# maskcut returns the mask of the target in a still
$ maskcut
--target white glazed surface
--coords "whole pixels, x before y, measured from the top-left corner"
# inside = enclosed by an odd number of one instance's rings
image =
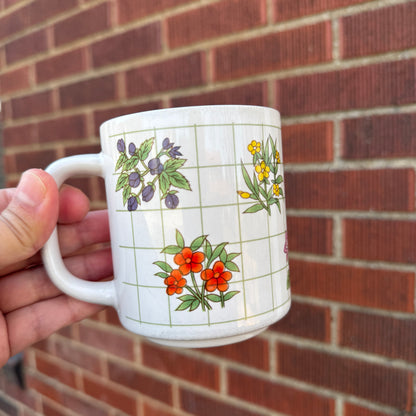
[[[128,330],[148,337],[154,341],[171,346],[202,347],[221,345],[242,340],[255,335],[286,314],[290,306],[290,289],[288,272],[285,193],[283,177],[282,150],[279,112],[270,108],[247,106],[206,106],[158,110],[119,117],[105,122],[100,128],[102,151],[101,157],[102,173],[105,179],[113,255],[115,295],[113,301],[122,323]],[[176,170],[189,184],[189,188],[170,185],[162,190],[161,175],[146,169],[150,160],[159,154],[164,168],[174,161],[183,160]],[[257,203],[243,175],[244,168],[253,184],[256,180],[273,197],[273,179],[279,178],[277,203],[247,213],[243,212]],[[181,267],[179,254],[199,238],[202,243],[192,252],[204,253],[201,269],[192,273]],[[275,163],[275,175],[270,171],[268,180],[260,181],[260,160],[254,158],[248,147],[253,142],[261,144],[263,155],[268,145],[269,164]],[[151,151],[131,169],[125,163],[134,156],[128,150],[132,142],[137,154],[147,140]],[[140,173],[140,184],[131,188],[127,185],[116,191],[122,175],[131,175],[135,170]],[[168,294],[168,277],[173,270],[181,270],[182,288]],[[213,249],[224,243],[225,251],[207,264],[209,256],[207,241]],[[210,280],[210,290],[205,285],[214,272],[200,273],[207,269],[217,271],[216,276],[226,277],[228,286],[220,285],[224,280]],[[154,196],[148,201],[144,201],[142,189],[153,180]],[[166,191],[174,193],[175,208],[167,208],[162,193]],[[140,204],[132,205],[128,200],[135,194],[139,195]],[[278,150],[280,159],[279,164],[270,150]],[[213,265],[223,262],[222,275]],[[173,144],[163,154],[163,143]],[[174,147],[178,147],[174,157],[167,153]],[[218,287],[213,291],[212,282],[218,282]],[[61,278],[54,277],[62,289]]]

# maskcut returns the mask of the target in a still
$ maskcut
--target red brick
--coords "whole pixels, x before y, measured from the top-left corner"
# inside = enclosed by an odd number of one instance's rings
[[[386,416],[390,415],[387,413],[371,410],[367,408],[364,408],[354,404],[350,403],[345,403],[344,406],[344,416]]]
[[[6,60],[7,64],[11,64],[26,58],[45,51],[48,49],[48,46],[46,30],[42,29],[36,32],[26,35],[8,43],[5,46]]]
[[[132,338],[122,335],[118,333],[93,326],[87,326],[80,323],[79,330],[80,341],[91,346],[126,359],[133,360],[134,358],[134,343]]]
[[[327,61],[331,59],[331,36],[329,21],[312,25],[267,35],[248,40],[242,41],[217,48],[214,53],[215,80],[228,80],[257,74],[299,66],[303,66]]]
[[[53,111],[52,92],[50,91],[44,91],[42,92],[36,93],[27,96],[11,99],[11,107],[13,118],[18,118],[34,116],[51,112]]]
[[[353,311],[341,311],[339,319],[340,326],[339,333],[339,341],[340,345],[346,347],[389,357],[395,359],[400,359],[410,362],[416,363],[416,321],[413,317],[405,318],[397,318]]]
[[[36,404],[36,393],[29,389],[22,389],[17,383],[9,381],[6,377],[4,385],[2,389],[7,396],[21,403],[30,408],[35,408]]]
[[[80,367],[86,371],[90,371],[97,374],[101,374],[101,369],[100,360],[96,353],[87,351],[85,348],[79,348],[74,344],[70,343],[67,339],[62,341],[56,341],[56,350],[55,352],[56,356],[68,362]]]
[[[410,410],[412,397],[412,373],[409,371],[355,359],[340,355],[282,344],[278,344],[277,348],[278,364],[278,370],[279,374],[329,389],[387,405],[404,410]]]
[[[267,104],[267,84],[263,82],[249,84],[230,88],[229,88],[203,93],[199,93],[195,95],[176,98],[171,99],[171,103],[173,107],[204,105],[219,105],[236,104],[266,106]]]
[[[291,208],[339,210],[364,210],[387,211],[414,211],[415,207],[414,191],[415,187],[415,172],[411,169],[386,169],[384,170],[375,170],[316,172],[286,173],[285,177],[287,193],[287,205]]]
[[[411,59],[400,61],[382,63],[330,72],[313,74],[284,79],[277,81],[277,98],[278,106],[283,116],[289,116],[330,111],[340,111],[354,109],[398,105],[413,103],[416,99],[416,87],[415,60]]]
[[[371,268],[354,267],[340,265],[291,260],[290,264],[292,287],[293,293],[305,296],[352,304],[370,308],[378,308],[386,310],[414,313],[415,274],[410,272],[402,272]]]
[[[199,359],[182,354],[175,350],[171,350],[146,343],[142,343],[142,350],[143,362],[145,366],[169,375],[186,380],[193,383],[210,389],[219,390],[219,370],[217,366]]]
[[[3,131],[3,143],[5,147],[26,145],[36,143],[38,143],[38,135],[37,124],[31,123],[17,126],[9,127],[5,127]]]
[[[26,89],[30,87],[30,69],[27,65],[23,67],[19,68],[12,71],[3,73],[0,77],[0,94],[4,95],[13,92]]]
[[[388,220],[346,219],[344,222],[344,254],[346,257],[359,259],[374,260],[414,264],[416,261],[416,252],[413,247],[412,242],[416,241],[416,221],[396,220]],[[395,194],[399,194],[401,189],[397,189]]]
[[[41,379],[37,376],[30,373],[26,375],[26,382],[28,388],[37,392],[41,395],[44,396],[53,401],[60,404],[63,404],[64,400],[62,392],[60,389],[56,388],[57,383],[51,382],[46,382]]]
[[[333,126],[332,122],[317,122],[315,123],[299,124],[282,126],[282,144],[284,151],[284,163],[308,163],[333,161]]]
[[[210,416],[214,415],[219,416],[260,416],[264,413],[259,413],[256,411],[251,411],[244,408],[244,404],[242,402],[240,407],[233,405],[226,401],[211,398],[199,393],[188,390],[182,389],[181,388],[180,393],[181,408],[189,414],[197,416]]]
[[[156,22],[145,26],[133,29],[111,37],[106,38],[91,45],[92,62],[94,67],[100,67],[117,63],[131,59],[137,58],[156,53],[161,51],[161,30],[160,23]]]
[[[331,313],[329,308],[312,305],[306,303],[292,302],[291,308],[288,314],[284,318],[273,325],[269,328],[270,330],[322,342],[329,342],[331,329],[330,327],[331,321]]]
[[[127,71],[126,75],[127,89],[127,96],[132,97],[178,89],[184,89],[190,87],[203,85],[205,82],[205,54],[197,52],[166,61],[164,61]]]
[[[360,118],[344,120],[342,124],[342,157],[346,159],[397,158],[416,157],[416,137],[413,132],[416,131],[416,113],[408,114],[395,114]]]
[[[19,410],[17,406],[15,404],[8,400],[0,396],[0,412],[1,412],[8,416],[18,416],[19,414]]]
[[[38,125],[38,129],[39,141],[43,143],[46,142],[69,140],[86,138],[87,136],[85,115],[79,113],[78,115],[66,116],[50,120],[41,121]]]
[[[65,109],[106,101],[113,101],[116,97],[116,83],[114,75],[106,75],[101,77],[80,81],[69,85],[63,86],[59,89],[61,107]]]
[[[231,370],[228,373],[228,391],[230,395],[242,400],[279,412],[295,416],[315,415],[326,416],[334,416],[334,400],[308,392],[299,390],[267,379],[263,379]]]
[[[332,245],[333,247],[332,234],[333,223],[332,219],[316,217],[303,217],[287,216],[288,238],[290,251],[297,252],[319,254],[328,255],[332,254]]]
[[[172,411],[162,410],[158,405],[157,407],[154,403],[150,403],[144,402],[143,405],[143,414],[146,416],[173,416],[177,415],[173,409]]]
[[[0,39],[13,34],[17,33],[43,21],[49,18],[57,15],[77,6],[77,0],[68,0],[64,2],[60,0],[37,0],[36,2],[32,2],[25,6],[19,8],[0,19]],[[17,2],[16,0],[9,0],[6,4],[10,5]]]
[[[99,137],[99,128],[102,123],[113,118],[123,115],[152,110],[159,109],[163,106],[161,101],[150,101],[143,104],[139,104],[126,106],[122,106],[122,105],[109,108],[102,110],[98,110],[93,113],[94,118],[95,134]]]
[[[126,387],[135,391],[135,394],[140,393],[167,404],[171,405],[173,400],[172,395],[172,388],[171,384],[151,376],[139,370],[133,368],[129,365],[123,365],[109,360],[108,366],[109,370],[109,379],[118,384]]]
[[[49,359],[46,354],[44,355],[36,354],[36,367],[39,372],[53,379],[57,382],[62,383],[71,387],[74,388],[76,387],[76,383],[75,372],[67,367],[62,365],[62,363],[55,361]]]
[[[141,19],[146,16],[159,12],[165,12],[169,9],[179,6],[183,4],[189,3],[193,0],[161,0],[149,1],[125,0],[117,0],[117,10],[119,17],[120,23],[125,23],[134,20]]]
[[[87,67],[85,56],[85,51],[82,49],[75,49],[65,53],[38,61],[36,64],[36,75],[37,83],[41,83],[79,73],[85,71]]]
[[[103,408],[96,406],[90,399],[86,399],[77,395],[64,394],[64,402],[65,408],[73,411],[76,415],[85,416],[108,416],[108,411],[102,406]]]
[[[416,43],[416,28],[414,24],[416,20],[416,4],[412,2],[383,8],[359,14],[343,17],[340,22],[341,44],[341,55],[345,58],[370,55],[404,49],[413,48]]]
[[[16,155],[16,169],[15,173],[23,172],[28,169],[33,168],[37,168],[44,169],[51,163],[57,159],[56,150],[40,150],[38,151],[23,152]],[[8,173],[13,173],[9,171]]]
[[[233,34],[246,29],[251,29],[266,24],[266,5],[264,0],[222,0],[222,1],[185,12],[167,19],[168,29],[168,41],[170,46],[174,48],[209,39],[232,33]]]
[[[77,14],[55,24],[54,28],[53,28],[55,43],[58,46],[81,39],[88,36],[93,35],[106,30],[110,28],[109,13],[107,2],[82,11]]]
[[[369,0],[274,0],[274,12],[276,21],[281,21],[295,18],[327,11],[330,10],[344,7],[365,2]]]
[[[42,415],[47,416],[66,416],[65,414],[65,410],[61,407],[48,402],[44,400],[43,399],[42,408],[43,412]]]
[[[129,395],[123,393],[117,389],[116,389],[103,379],[102,378],[99,382],[98,379],[93,379],[89,377],[84,376],[83,381],[84,389],[85,393],[97,399],[130,415],[136,414],[136,405],[137,407],[136,399]]]
[[[267,340],[257,337],[238,343],[217,347],[202,350],[207,354],[212,354],[221,358],[265,371],[269,371],[269,345]]]

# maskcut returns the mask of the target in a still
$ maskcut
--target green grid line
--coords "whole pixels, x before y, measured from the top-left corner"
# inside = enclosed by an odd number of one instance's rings
[[[272,309],[256,314],[245,317],[222,321],[213,322],[209,324],[172,324],[172,327],[201,327],[225,324],[236,322],[243,321],[259,317],[273,312],[284,306],[291,301],[291,295],[282,303],[278,305]],[[162,323],[147,322],[143,321],[138,321],[138,320],[128,316],[125,316],[126,319],[143,324],[155,326],[170,326],[170,325]]]
[[[149,132],[154,132],[175,129],[182,129],[198,127],[230,127],[234,125],[237,126],[246,126],[259,127],[263,126],[271,128],[275,128],[279,130],[281,129],[281,126],[269,124],[247,123],[215,123],[213,124],[198,124],[175,126],[171,126],[156,128],[151,128],[139,130],[135,130],[121,133],[117,133],[107,136],[110,138],[116,137],[122,134],[126,135],[127,134],[135,134]]]

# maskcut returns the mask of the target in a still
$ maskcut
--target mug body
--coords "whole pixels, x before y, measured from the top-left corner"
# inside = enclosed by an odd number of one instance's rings
[[[290,288],[288,264],[286,216],[280,117],[275,109],[253,106],[203,106],[158,110],[122,116],[105,122],[100,129],[111,236],[118,313],[122,324],[129,330],[163,344],[175,346],[200,347],[225,344],[249,338],[263,330],[286,314],[290,306]]]

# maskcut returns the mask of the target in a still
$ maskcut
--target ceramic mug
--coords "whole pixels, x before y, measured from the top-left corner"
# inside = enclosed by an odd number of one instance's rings
[[[68,295],[87,302],[110,305],[117,309],[121,324],[127,329],[161,344],[184,347],[205,347],[222,345],[243,340],[258,334],[287,313],[291,302],[288,264],[287,235],[280,118],[278,111],[265,107],[233,106],[205,106],[165,109],[121,116],[105,122],[100,127],[102,153],[63,158],[51,164],[47,169],[59,186],[69,177],[80,174],[96,175],[104,177],[109,217],[114,274],[114,280],[107,282],[88,282],[74,276],[65,268],[59,248],[56,228],[43,250],[44,265],[53,283]]]

